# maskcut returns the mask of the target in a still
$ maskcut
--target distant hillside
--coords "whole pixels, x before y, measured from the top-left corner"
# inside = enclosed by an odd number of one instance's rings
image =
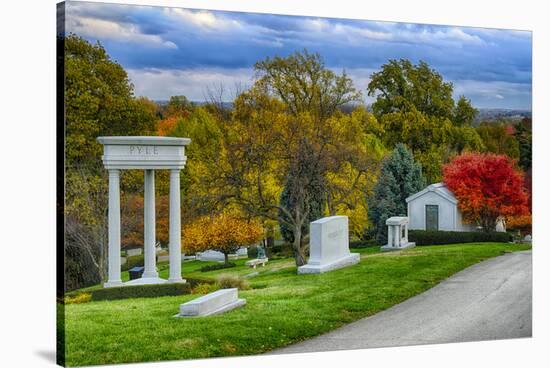
[[[473,124],[477,125],[482,122],[495,122],[504,120],[513,122],[522,120],[524,118],[531,118],[532,114],[531,110],[510,109],[494,108],[478,108],[479,112]],[[342,111],[349,113],[355,109],[357,105],[353,104],[348,104],[341,107]],[[161,106],[165,106],[168,102],[168,100],[155,100],[156,103]],[[223,107],[230,109],[234,106],[232,102],[223,102]],[[199,106],[207,103],[204,101],[192,101],[192,103]],[[371,106],[367,104],[367,110],[372,112]]]
[[[503,120],[510,121],[519,121],[525,118],[531,118],[532,114],[531,110],[502,109],[497,109],[479,108],[479,113],[474,122],[475,126],[481,122],[494,122]]]

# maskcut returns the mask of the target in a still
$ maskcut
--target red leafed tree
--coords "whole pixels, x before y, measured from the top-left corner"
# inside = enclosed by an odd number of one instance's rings
[[[443,179],[448,188],[454,193],[458,200],[458,205],[466,221],[481,225],[485,231],[494,231],[498,216],[510,217],[529,214],[528,204],[528,196],[525,190],[523,173],[515,168],[515,162],[505,155],[474,153],[465,153],[455,158],[443,168]]]

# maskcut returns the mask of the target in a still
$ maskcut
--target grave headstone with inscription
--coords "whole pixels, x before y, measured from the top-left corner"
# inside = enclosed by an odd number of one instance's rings
[[[322,273],[352,265],[358,263],[361,256],[357,253],[350,253],[349,248],[348,221],[348,216],[332,216],[319,219],[310,223],[310,256],[307,264],[298,268],[298,274],[318,273]]]

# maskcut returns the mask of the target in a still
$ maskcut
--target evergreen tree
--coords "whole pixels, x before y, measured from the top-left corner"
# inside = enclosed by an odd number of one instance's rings
[[[385,223],[388,218],[394,216],[407,216],[407,211],[406,198],[415,193],[423,189],[426,185],[426,181],[422,174],[422,168],[420,164],[414,160],[413,155],[404,144],[398,144],[392,153],[385,161],[382,167],[378,182],[374,189],[374,195],[369,201],[369,219],[374,227],[376,239],[378,243],[383,244],[387,243],[387,227]]]

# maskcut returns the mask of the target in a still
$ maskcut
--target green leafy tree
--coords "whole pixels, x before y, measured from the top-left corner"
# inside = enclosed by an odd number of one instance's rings
[[[88,286],[104,280],[106,268],[107,184],[106,172],[100,161],[102,147],[95,138],[102,135],[147,135],[155,130],[157,105],[145,98],[134,98],[133,87],[128,78],[126,71],[117,63],[112,60],[100,43],[92,44],[78,36],[72,34],[57,40],[64,47],[65,111],[65,210],[65,257],[67,289]],[[126,173],[122,177],[122,190],[135,187],[135,183],[141,180],[131,173]]]
[[[168,103],[165,108],[163,112],[163,117],[186,117],[192,112],[195,107],[193,103],[188,100],[186,96],[181,95],[177,96],[171,96]]]
[[[519,164],[524,170],[528,171],[532,166],[532,122],[531,118],[525,118],[515,125],[515,132],[514,134],[518,143],[519,149]]]
[[[72,34],[64,38],[65,56],[65,90],[66,158],[68,165],[99,159],[101,154],[101,145],[95,140],[100,135],[139,135],[152,132],[156,121],[155,113],[151,108],[151,102],[144,99],[135,99],[133,95],[133,86],[130,82],[126,72],[119,64],[112,60],[100,43],[92,44],[78,36]]]
[[[471,101],[464,96],[460,96],[458,101],[457,101],[452,120],[455,125],[460,126],[471,126],[475,118],[479,111],[471,105]]]
[[[301,52],[297,52],[287,57],[280,57],[268,58],[255,64],[255,70],[260,76],[259,83],[283,101],[292,115],[297,116],[303,113],[311,114],[316,121],[323,122],[329,118],[340,108],[348,103],[357,102],[361,97],[361,93],[354,88],[352,80],[344,73],[338,75],[326,67],[319,54],[312,54],[305,50]]]
[[[425,169],[425,174],[429,182],[441,181],[441,165],[457,154],[465,150],[479,151],[484,148],[483,143],[476,131],[471,125],[477,113],[467,98],[461,96],[456,104],[452,97],[453,89],[452,83],[443,81],[442,76],[422,61],[417,66],[404,59],[400,60],[390,60],[379,72],[373,73],[371,81],[368,86],[368,95],[377,98],[372,107],[375,115],[385,131],[384,140],[387,147],[392,147],[399,143],[405,143],[413,152]]]
[[[409,60],[402,59],[400,60],[390,60],[387,64],[383,65],[381,71],[373,73],[367,89],[368,95],[377,98],[372,107],[375,115],[379,118],[384,115],[398,111],[409,111],[413,107],[424,115],[453,119],[454,101],[452,97],[453,88],[452,83],[443,81],[442,76],[434,70],[430,68],[428,64],[422,61],[417,65],[412,64]]]
[[[367,143],[367,128],[362,125],[371,125],[367,116],[356,116],[352,119],[345,119],[341,109],[346,104],[359,101],[361,95],[354,87],[350,78],[344,73],[338,75],[326,67],[319,55],[305,51],[285,57],[268,58],[255,64],[256,78],[254,85],[237,97],[231,119],[224,131],[224,144],[225,160],[220,161],[223,168],[214,181],[219,181],[226,200],[236,203],[249,215],[272,220],[285,221],[294,234],[293,248],[297,267],[303,265],[307,259],[308,234],[302,232],[307,226],[313,206],[309,202],[314,196],[309,188],[311,178],[323,178],[326,192],[335,202],[343,203],[359,190],[359,186],[371,167],[372,157],[365,147]],[[328,177],[350,166],[355,177],[348,186],[328,185]],[[286,185],[289,201],[281,201],[281,193]],[[290,208],[280,205],[285,202],[291,204]],[[332,208],[338,208],[334,202]]]
[[[498,154],[504,154],[512,158],[516,159],[520,157],[520,146],[517,139],[514,135],[512,126],[500,123],[486,122],[479,125],[476,129],[484,144],[486,151]]]
[[[387,243],[387,227],[384,222],[391,216],[407,216],[407,211],[406,198],[424,188],[426,184],[425,179],[422,174],[422,167],[419,163],[415,161],[412,152],[403,144],[398,144],[390,156],[384,162],[380,174],[379,180],[374,189],[374,194],[369,201],[369,219],[374,227],[376,240],[381,244]]]

